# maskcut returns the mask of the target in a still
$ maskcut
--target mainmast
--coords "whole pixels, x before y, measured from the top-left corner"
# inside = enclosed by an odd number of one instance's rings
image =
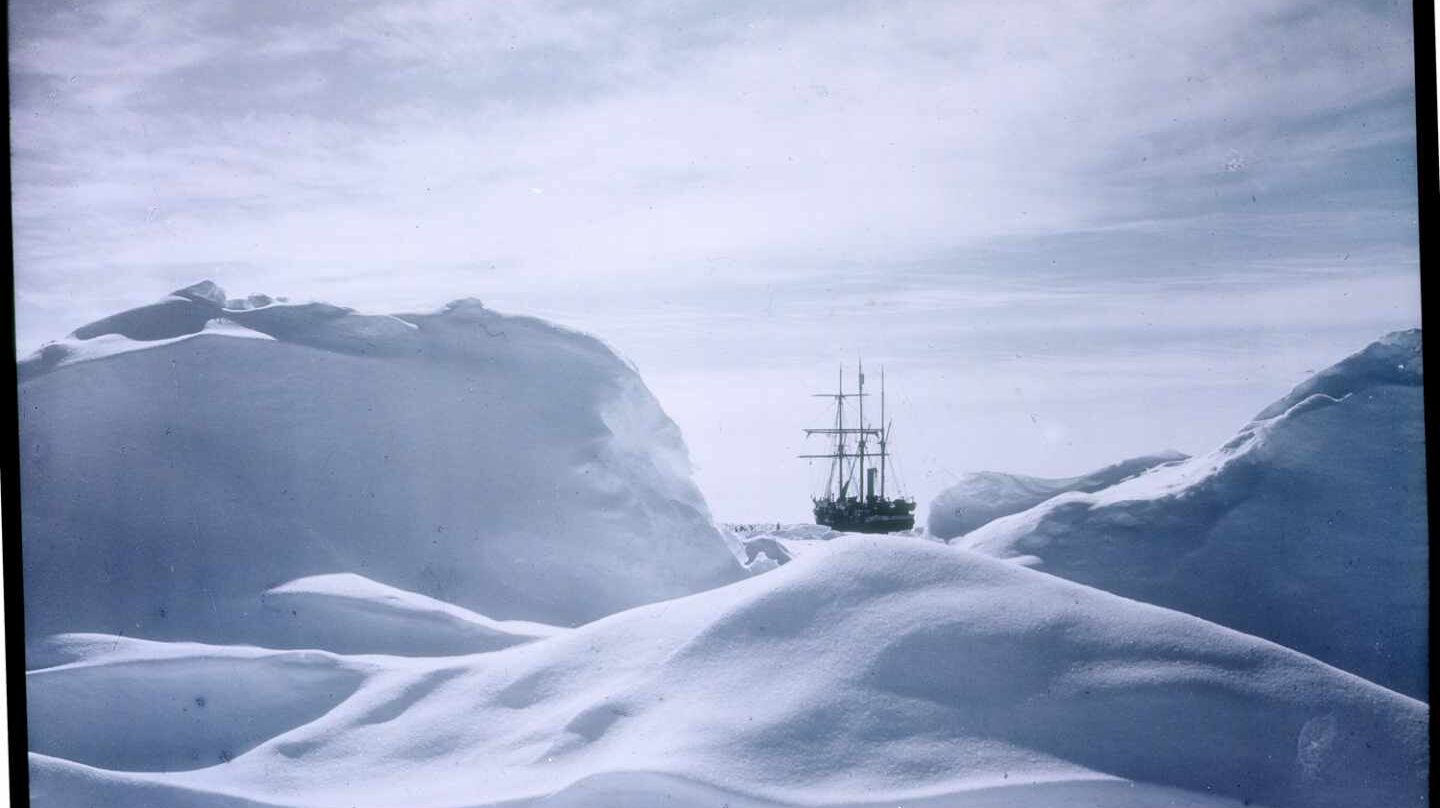
[[[843,365],[838,374],[838,388],[836,393],[811,394],[815,397],[829,398],[835,400],[836,412],[833,428],[804,429],[806,436],[821,434],[835,436],[834,450],[826,454],[804,454],[797,456],[803,458],[832,459],[832,470],[827,482],[825,499],[844,501],[858,475],[861,487],[860,498],[865,498],[864,463],[866,437],[881,437],[881,431],[863,426],[863,369],[859,376],[859,388],[855,394],[845,393],[843,387]],[[852,428],[845,427],[844,404],[847,398],[860,398],[860,426]],[[847,450],[847,440],[850,435],[857,435],[857,454],[852,455]],[[845,459],[852,459],[850,466],[846,466]]]
[[[881,434],[879,438],[881,459],[880,464],[880,498],[885,499],[885,482],[887,458],[888,427],[885,416],[885,369],[882,364],[881,414]]]
[[[844,462],[845,454],[844,401],[845,395],[843,391],[843,365],[838,367],[837,386],[836,411],[836,459],[833,463],[835,467],[836,487],[836,497],[843,500],[848,482],[848,478],[845,474],[845,466]],[[827,487],[827,497],[831,493]]]
[[[857,359],[858,391],[858,419],[859,425],[862,429],[857,441],[858,457],[858,471],[859,497],[862,501],[866,499],[870,493],[867,489],[867,480],[865,435],[863,430],[865,426],[863,400],[864,395],[863,390],[864,385],[863,360]]]

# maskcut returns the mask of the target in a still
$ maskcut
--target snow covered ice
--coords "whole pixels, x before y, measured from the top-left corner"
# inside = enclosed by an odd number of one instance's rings
[[[41,806],[637,806],[945,806],[1407,806],[1427,803],[1429,710],[1424,689],[1424,483],[1419,332],[1393,335],[1300,386],[1216,451],[1192,459],[1166,452],[1067,481],[976,474],[932,509],[931,536],[856,536],[796,525],[744,536],[716,528],[689,474],[683,439],[633,369],[595,338],[462,300],[435,314],[366,315],[329,304],[231,298],[203,284],[80,329],[21,364],[23,528],[32,799]]]
[[[1101,489],[1060,494],[1031,509],[992,521],[954,541],[957,545],[1006,558],[1019,558],[1045,571],[1137,599],[1172,607],[1291,647],[1386,686],[1420,698],[1428,698],[1428,544],[1424,450],[1421,335],[1417,330],[1392,334],[1315,376],[1264,410],[1229,442],[1202,456],[1167,464]]]
[[[1000,517],[1026,510],[1060,494],[1071,491],[1092,492],[1108,487],[1156,466],[1186,459],[1185,454],[1173,451],[1132,458],[1079,477],[1054,479],[986,471],[968,473],[938,496],[930,504],[927,527],[930,534],[943,539],[951,539],[969,532]]]
[[[603,804],[616,793],[650,793],[654,804],[854,804],[952,795],[947,805],[996,805],[994,791],[1007,790],[1003,805],[1176,804],[1175,787],[1202,794],[1177,803],[1299,805],[1420,804],[1425,787],[1425,705],[1278,646],[1184,615],[917,538],[854,536],[743,583],[627,611],[574,630],[491,653],[454,658],[366,656],[75,637],[54,666],[31,672],[38,794],[111,800],[142,792],[149,805],[190,805],[200,793],[295,805],[489,805],[561,794],[554,805],[587,793]],[[192,714],[214,709],[233,719],[238,703],[252,702],[292,724],[268,739],[235,737],[234,721],[207,721]],[[692,802],[659,802],[673,782],[696,791]],[[127,734],[142,741],[144,759],[134,760],[133,744],[102,745]],[[297,688],[275,688],[293,675]],[[119,695],[127,710],[108,709]]]
[[[21,365],[28,378],[20,390],[28,627],[35,636],[67,631],[124,631],[138,636],[251,642],[262,593],[288,581],[319,574],[350,573],[496,617],[570,625],[646,602],[710,588],[745,575],[712,526],[703,498],[692,483],[681,435],[630,367],[596,339],[528,318],[504,316],[468,300],[434,313],[376,317],[321,303],[224,308],[212,283],[88,326]],[[85,354],[88,342],[113,339],[104,352]],[[266,339],[236,339],[239,328]]]

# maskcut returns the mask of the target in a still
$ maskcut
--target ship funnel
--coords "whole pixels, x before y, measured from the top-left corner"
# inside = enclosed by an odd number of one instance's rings
[[[867,498],[871,500],[875,499],[876,477],[879,469],[873,467],[867,468]]]

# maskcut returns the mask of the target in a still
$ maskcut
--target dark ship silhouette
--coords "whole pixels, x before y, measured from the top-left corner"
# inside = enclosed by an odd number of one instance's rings
[[[884,371],[882,367],[880,403],[882,429],[866,425],[864,409],[864,374],[862,363],[857,369],[858,384],[856,393],[844,393],[843,366],[840,370],[837,392],[814,395],[834,399],[835,419],[832,427],[804,429],[806,436],[823,435],[834,439],[833,451],[823,454],[803,454],[798,457],[813,459],[831,459],[831,464],[824,494],[813,499],[815,523],[843,532],[884,533],[908,530],[914,526],[915,500],[899,497],[886,497],[886,475],[890,454],[888,449],[891,424],[885,418]],[[855,398],[858,414],[856,427],[847,427],[845,418],[846,399]],[[872,439],[879,448],[873,452]]]

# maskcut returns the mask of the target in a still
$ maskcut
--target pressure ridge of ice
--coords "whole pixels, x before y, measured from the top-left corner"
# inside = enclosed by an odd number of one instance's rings
[[[336,808],[908,806],[930,808],[1422,806],[1428,801],[1428,705],[1403,691],[1415,588],[1416,520],[1424,515],[1418,334],[1394,336],[1306,383],[1313,386],[1209,455],[1144,457],[1075,481],[1018,481],[993,518],[947,545],[931,536],[857,536],[794,526],[742,537],[715,529],[689,475],[682,438],[632,369],[599,341],[529,318],[500,315],[469,299],[432,314],[366,315],[326,304],[231,298],[203,283],[158,303],[88,325],[22,363],[24,547],[31,796],[34,804]],[[1365,670],[1338,631],[1373,631],[1404,664]],[[1394,630],[1382,627],[1366,596],[1398,611]],[[1224,605],[1242,592],[1260,625]]]
[[[262,642],[277,636],[266,626],[271,588],[307,576],[349,573],[497,618],[572,625],[640,604],[701,591],[745,576],[715,528],[693,482],[682,437],[631,367],[596,339],[530,318],[501,315],[470,299],[431,314],[367,315],[324,303],[228,302],[213,284],[201,284],[148,306],[103,319],[29,359],[20,389],[26,622],[31,636],[78,631],[218,642]],[[110,350],[84,359],[88,343],[111,339]],[[239,328],[261,339],[233,338]]]
[[[1135,477],[1092,492],[1064,492],[1027,511],[999,518],[955,540],[954,544],[1004,558],[1019,558],[1041,570],[1136,599],[1167,606],[1277,642],[1409,695],[1428,699],[1428,545],[1420,331],[1397,332],[1312,377],[1240,430],[1234,439],[1204,455],[1160,466]]]
[[[1186,455],[1174,450],[1128,459],[1082,476],[1067,478],[1046,478],[986,471],[967,473],[933,500],[929,507],[927,528],[932,535],[944,539],[951,539],[969,532],[995,519],[1025,510],[1062,493],[1072,491],[1093,492],[1115,484],[1156,466],[1186,459]]]

